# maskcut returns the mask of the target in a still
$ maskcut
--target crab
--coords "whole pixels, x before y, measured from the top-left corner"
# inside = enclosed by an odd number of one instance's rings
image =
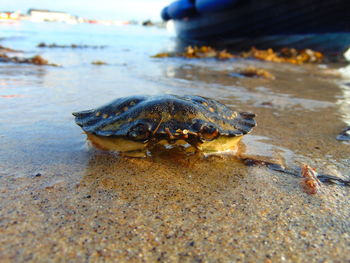
[[[162,145],[166,147],[178,147],[190,148],[207,153],[234,150],[242,136],[250,132],[257,125],[254,119],[255,114],[247,112],[237,112],[212,99],[190,95],[181,96],[175,95],[161,95],[151,96],[142,95],[119,98],[104,106],[95,109],[73,113],[76,122],[83,130],[94,147],[99,149],[124,153],[140,152],[145,153],[156,145]]]

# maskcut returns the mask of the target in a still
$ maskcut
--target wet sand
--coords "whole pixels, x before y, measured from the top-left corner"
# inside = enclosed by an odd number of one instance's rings
[[[72,133],[79,137],[79,148],[75,151],[44,151],[46,147],[38,147],[35,141],[6,142],[6,136],[1,138],[6,149],[15,149],[2,165],[3,171],[0,176],[1,220],[0,252],[1,262],[78,262],[282,262],[350,262],[349,188],[335,185],[324,185],[317,195],[308,195],[299,187],[300,179],[292,176],[269,170],[265,167],[247,167],[234,156],[222,155],[203,158],[163,152],[147,159],[129,158],[88,148],[85,143],[85,136],[77,130]],[[238,80],[245,89],[244,96],[255,96],[256,103],[238,106],[258,113],[258,125],[252,134],[244,137],[239,153],[241,157],[272,161],[294,168],[306,162],[321,171],[348,179],[349,163],[349,145],[335,140],[335,136],[342,127],[341,122],[335,122],[340,111],[335,111],[330,89],[335,89],[334,76],[310,77],[308,68],[302,68],[303,72],[288,72],[305,80],[299,91],[290,87],[294,85],[280,71],[274,72],[278,79],[274,82],[256,79],[242,79]],[[209,73],[201,74],[201,67],[193,67],[191,74],[205,82],[213,81]],[[225,71],[216,71],[216,81],[224,86],[229,80]],[[268,89],[255,87],[258,81],[263,81],[267,86],[274,85],[276,89],[269,94]],[[246,99],[240,96],[220,100],[228,104]],[[309,95],[304,85],[325,91]],[[278,95],[283,92],[294,93],[291,97]]]
[[[232,157],[211,156],[205,159],[173,158],[166,154],[152,159],[117,158],[111,154],[92,151],[85,169],[67,172],[66,168],[42,170],[41,176],[30,175],[19,178],[1,178],[1,232],[0,241],[2,262],[78,262],[221,262],[306,262],[349,262],[349,190],[339,186],[324,186],[321,192],[313,196],[305,194],[299,187],[299,179],[260,167],[247,167]]]
[[[98,106],[116,97],[141,93],[154,94],[158,93],[195,94],[214,98],[239,111],[251,111],[257,114],[258,125],[251,134],[244,136],[238,156],[274,162],[294,169],[306,163],[323,173],[350,180],[349,143],[336,141],[336,137],[349,123],[349,81],[334,73],[338,65],[319,66],[315,65],[300,66],[260,62],[251,60],[216,61],[212,60],[152,59],[148,53],[142,64],[131,60],[126,66],[115,63],[98,69],[90,65],[91,57],[85,58],[88,62],[81,66],[77,55],[68,66],[58,60],[59,53],[51,54],[50,61],[63,64],[62,68],[43,68],[13,65],[0,65],[1,82],[0,115],[0,262],[238,262],[350,262],[350,208],[349,203],[350,187],[324,184],[318,194],[308,196],[299,186],[300,178],[270,170],[263,166],[247,167],[237,157],[230,155],[209,156],[205,158],[169,152],[155,153],[152,158],[129,158],[88,148],[86,137],[75,123],[71,112]],[[268,70],[276,76],[276,80],[253,78],[236,78],[229,75],[236,69],[252,65]],[[128,87],[128,91],[123,90],[118,87]]]
[[[317,195],[306,195],[299,186],[300,179],[292,176],[269,170],[264,167],[247,167],[233,156],[212,156],[205,158],[190,157],[164,152],[151,158],[143,159],[128,158],[94,150],[85,146],[85,136],[79,132],[71,118],[71,125],[75,132],[68,132],[62,137],[77,136],[79,147],[76,151],[56,151],[55,146],[47,147],[50,140],[38,137],[39,147],[35,140],[8,140],[9,135],[1,138],[2,144],[8,151],[2,158],[0,181],[1,215],[0,257],[2,262],[106,262],[278,262],[349,262],[350,230],[349,188],[333,185],[324,185]],[[293,75],[303,75],[305,85],[323,88],[325,92],[308,95],[309,90],[290,90],[288,79],[281,85],[263,80],[266,85],[276,85],[276,89],[284,89],[297,93],[290,98],[279,98],[276,90],[267,98],[267,89],[256,88],[256,82],[261,80],[242,79],[238,81],[246,88],[245,95],[258,98],[254,104],[240,106],[258,113],[258,126],[251,135],[245,136],[240,152],[240,156],[276,162],[294,168],[306,162],[321,171],[348,179],[349,145],[335,140],[336,133],[342,129],[342,123],[334,121],[338,114],[327,94],[328,89],[335,88],[333,76],[330,81],[321,77],[312,80],[302,72]],[[224,86],[228,80],[224,71],[218,71],[216,80]],[[199,66],[191,74],[208,82],[213,81],[202,74]],[[275,72],[279,82],[283,82],[283,73]],[[221,101],[229,104],[230,97]],[[44,132],[51,132],[43,127]]]

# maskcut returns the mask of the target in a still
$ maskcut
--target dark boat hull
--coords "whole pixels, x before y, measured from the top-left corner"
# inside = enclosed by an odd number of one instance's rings
[[[251,0],[241,1],[230,9],[214,13],[196,16],[179,20],[175,20],[175,27],[179,38],[190,44],[229,45],[237,49],[246,49],[252,46],[259,48],[276,48],[280,47],[313,48],[321,51],[333,53],[343,51],[350,46],[350,15],[349,13],[350,1],[346,0],[299,0],[295,1],[285,0],[257,1]]]

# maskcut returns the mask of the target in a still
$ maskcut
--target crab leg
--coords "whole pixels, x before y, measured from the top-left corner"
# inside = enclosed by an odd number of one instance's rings
[[[152,135],[156,135],[155,134],[159,128],[163,120],[162,118],[161,118],[157,126],[153,132]]]
[[[170,133],[169,127],[168,129],[166,126],[165,131],[169,137],[169,139],[173,140],[175,138],[171,132]]]

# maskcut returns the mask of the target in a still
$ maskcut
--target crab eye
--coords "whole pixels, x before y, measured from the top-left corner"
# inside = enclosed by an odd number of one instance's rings
[[[150,135],[149,126],[145,124],[138,124],[132,127],[131,127],[127,134],[128,137],[133,140],[140,141],[148,139]]]
[[[211,126],[203,126],[200,131],[200,134],[202,138],[209,141],[215,139],[217,136],[218,138],[219,133],[217,128],[210,125]]]

